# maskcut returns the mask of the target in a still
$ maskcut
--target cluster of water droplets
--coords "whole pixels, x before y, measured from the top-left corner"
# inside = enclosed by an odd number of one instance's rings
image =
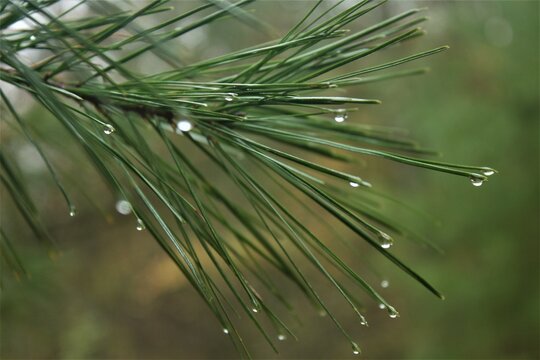
[[[481,186],[485,180],[485,178],[472,174],[469,178],[472,184],[477,187]],[[497,172],[493,169],[489,168],[483,168],[482,173],[482,175],[488,177],[493,175]]]

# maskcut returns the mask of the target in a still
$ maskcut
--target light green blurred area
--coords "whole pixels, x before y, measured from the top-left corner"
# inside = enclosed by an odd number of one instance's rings
[[[367,61],[388,61],[390,54],[405,54],[447,44],[452,49],[421,62],[420,66],[430,66],[432,71],[426,75],[367,85],[349,90],[349,95],[380,98],[384,104],[358,112],[347,121],[400,126],[409,130],[412,137],[428,147],[440,150],[446,161],[491,166],[500,172],[478,189],[465,179],[370,159],[366,168],[359,169],[378,189],[442,222],[440,226],[415,215],[388,207],[388,215],[401,220],[445,250],[444,256],[399,239],[392,251],[444,292],[446,301],[438,300],[380,257],[344,254],[348,262],[362,270],[367,259],[378,272],[370,277],[376,286],[381,279],[389,279],[390,286],[380,291],[399,309],[401,318],[391,319],[373,303],[366,301],[369,328],[362,327],[329,284],[318,284],[329,305],[363,349],[365,359],[539,359],[539,237],[539,3],[535,1],[472,1],[428,2],[390,1],[384,10],[388,15],[413,6],[430,6],[427,36]],[[1,359],[56,358],[163,358],[196,359],[237,358],[236,352],[203,302],[164,255],[149,234],[136,231],[132,218],[114,215],[110,224],[80,195],[81,212],[71,220],[60,201],[41,204],[47,211],[51,231],[64,253],[52,262],[42,248],[30,238],[23,222],[3,210],[2,222],[20,238],[19,252],[32,277],[18,282],[2,268]],[[352,359],[350,346],[327,317],[321,317],[301,297],[301,293],[285,281],[280,281],[284,293],[296,306],[296,316],[283,315],[300,339],[278,343],[280,354],[275,354],[247,321],[239,327],[255,358],[308,359]],[[258,15],[281,26],[291,26],[309,2],[268,1],[256,6]],[[232,20],[210,30],[207,48],[226,49],[244,41],[265,39],[261,34],[251,34],[246,26],[241,33],[232,33]],[[91,197],[111,212],[115,202],[99,183],[87,189]],[[38,194],[56,191],[51,184],[32,177],[30,183]],[[79,185],[85,188],[95,181],[84,178]],[[46,119],[40,112],[32,111],[36,121]]]

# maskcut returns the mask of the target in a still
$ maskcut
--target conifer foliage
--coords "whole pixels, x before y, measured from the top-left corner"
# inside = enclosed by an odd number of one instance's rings
[[[134,226],[147,232],[160,245],[208,305],[243,356],[250,356],[235,323],[248,318],[271,345],[293,334],[265,299],[272,295],[288,309],[288,303],[268,270],[280,272],[300,289],[315,307],[329,316],[358,353],[360,349],[325,304],[323,297],[300,263],[310,263],[350,305],[362,325],[367,323],[357,296],[361,293],[385,308],[392,318],[399,313],[381,294],[335,252],[331,241],[320,237],[300,220],[299,213],[315,211],[323,218],[334,219],[438,297],[443,297],[434,287],[390,251],[394,240],[403,235],[403,226],[386,217],[375,204],[382,199],[368,180],[328,165],[377,157],[413,166],[464,177],[477,187],[496,171],[490,168],[446,163],[433,160],[434,154],[390,128],[346,121],[349,114],[363,107],[378,104],[380,100],[343,96],[343,88],[426,72],[425,68],[407,67],[411,63],[447,49],[443,46],[375,65],[363,65],[363,58],[424,35],[420,26],[425,19],[420,9],[411,9],[350,33],[346,27],[381,6],[383,2],[364,0],[345,7],[343,2],[305,2],[305,12],[295,26],[281,34],[249,10],[252,0],[210,0],[202,3],[161,0],[132,2],[79,0],[58,13],[59,0],[0,0],[0,80],[30,94],[38,106],[50,113],[65,129],[65,136],[75,140],[117,200],[117,211],[132,215]],[[191,32],[217,21],[248,24],[252,29],[274,36],[270,42],[187,64],[169,46]],[[9,198],[38,239],[54,248],[52,239],[35,206],[14,157],[3,148],[0,153],[1,185]],[[2,126],[13,128],[38,151],[67,206],[66,214],[77,215],[69,185],[34,135],[32,122],[14,105],[9,93],[2,87]],[[16,256],[17,236],[1,229],[0,240],[3,261],[19,274],[24,274],[24,260]],[[133,62],[143,55],[168,65],[168,70],[155,73],[134,70]],[[140,19],[157,15],[164,19],[158,25],[143,26]],[[21,52],[39,49],[41,57],[29,63]],[[91,14],[77,19],[69,15],[83,5]],[[23,20],[28,26],[24,29],[14,26]],[[210,172],[198,163],[203,157]],[[343,285],[342,277],[354,285]],[[172,6],[186,10],[172,12]]]

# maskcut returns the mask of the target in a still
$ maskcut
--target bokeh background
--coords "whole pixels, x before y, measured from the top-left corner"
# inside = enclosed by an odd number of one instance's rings
[[[420,216],[389,206],[387,212],[444,249],[443,255],[400,241],[393,250],[445,293],[447,300],[439,301],[384,260],[375,256],[367,258],[345,253],[352,264],[368,261],[374,270],[370,277],[375,283],[388,279],[390,286],[381,290],[397,306],[402,317],[392,320],[374,304],[366,302],[370,327],[362,327],[328,284],[319,284],[325,297],[335,313],[362,346],[365,359],[539,359],[539,218],[539,1],[389,1],[381,11],[357,22],[357,28],[406,8],[429,6],[426,36],[366,60],[371,63],[441,45],[451,45],[451,50],[422,61],[433,70],[426,75],[366,85],[348,90],[351,95],[380,98],[384,104],[352,114],[348,121],[398,126],[409,130],[412,137],[428,147],[440,150],[447,161],[493,166],[500,173],[478,189],[464,179],[370,159],[363,171],[378,188],[428,216]],[[79,214],[70,219],[43,167],[24,143],[2,137],[3,146],[16,154],[49,227],[63,252],[59,258],[50,259],[17,218],[2,193],[2,227],[16,231],[18,249],[32,277],[18,281],[2,267],[2,289],[0,355],[2,359],[59,358],[70,359],[139,358],[212,359],[237,357],[236,352],[202,301],[147,233],[136,231],[132,219],[114,213],[114,200],[94,178],[78,178],[80,162],[62,158],[62,151],[50,150],[73,177],[70,187],[87,191],[90,197],[78,196]],[[280,354],[275,354],[249,325],[240,327],[255,358],[296,359],[352,359],[350,347],[329,320],[318,315],[291,284],[283,283],[283,291],[297,307],[296,316],[285,316],[300,338],[279,343]],[[171,46],[181,46],[195,56],[207,57],[268,39],[231,19],[211,25]],[[251,6],[255,13],[283,33],[313,4],[306,1],[265,1]],[[41,110],[29,107],[25,114],[43,122],[42,134],[55,131]],[[175,1],[178,11],[195,6],[192,1]],[[142,69],[153,64],[138,63]]]

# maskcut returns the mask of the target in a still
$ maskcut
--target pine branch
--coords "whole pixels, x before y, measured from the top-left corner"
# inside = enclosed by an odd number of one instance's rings
[[[65,127],[66,136],[76,141],[118,200],[117,209],[121,214],[132,214],[138,230],[146,229],[168,255],[208,305],[243,356],[250,356],[236,327],[233,307],[238,306],[275,350],[274,331],[282,341],[286,332],[294,336],[261,294],[262,286],[287,308],[291,308],[265,268],[276,268],[295,284],[316,307],[328,314],[352,345],[354,354],[360,351],[291,254],[294,248],[345,298],[363,325],[367,323],[355,290],[342,284],[335,273],[342,274],[388,311],[391,318],[399,315],[395,308],[329,246],[298,219],[298,212],[281,201],[287,197],[309,209],[314,203],[326,212],[323,218],[333,217],[436,296],[444,298],[431,284],[389,251],[394,241],[392,237],[412,233],[376,208],[380,195],[365,178],[327,166],[322,157],[338,161],[353,161],[357,154],[466,177],[477,187],[496,172],[492,168],[445,163],[427,158],[433,153],[387,127],[347,123],[347,116],[365,105],[379,104],[380,100],[331,95],[341,88],[425,73],[425,67],[382,72],[447,50],[444,46],[364,68],[359,61],[373,54],[423,35],[421,9],[409,10],[351,34],[344,27],[381,6],[383,2],[361,1],[346,9],[338,11],[339,2],[325,10],[319,1],[306,11],[306,16],[282,37],[269,42],[186,65],[168,49],[168,42],[216,21],[241,21],[271,35],[276,32],[243,8],[253,1],[213,1],[144,29],[136,20],[168,11],[167,0],[155,0],[138,9],[125,11],[114,2],[89,3],[93,14],[77,21],[63,18],[84,1],[58,15],[51,10],[57,0],[1,0],[0,80],[27,92]],[[2,185],[35,235],[54,249],[54,245],[8,152],[2,148],[0,159]],[[43,158],[54,181],[66,201],[71,217],[77,212],[62,175],[31,134],[34,124],[19,113],[3,89],[0,94],[11,121],[3,114],[1,120],[20,130]],[[172,67],[166,72],[141,74],[131,70],[131,61],[151,52]],[[26,274],[11,237],[0,228],[2,256],[17,274]],[[205,157],[242,196],[228,192],[219,182],[205,174],[193,160],[193,152]],[[23,62],[20,52],[37,48],[48,54],[34,63]],[[19,31],[13,25],[24,19],[33,26]],[[261,315],[266,316],[274,328],[269,331],[261,322]],[[352,71],[343,69],[348,64],[360,67]],[[278,184],[279,192],[268,184]]]

